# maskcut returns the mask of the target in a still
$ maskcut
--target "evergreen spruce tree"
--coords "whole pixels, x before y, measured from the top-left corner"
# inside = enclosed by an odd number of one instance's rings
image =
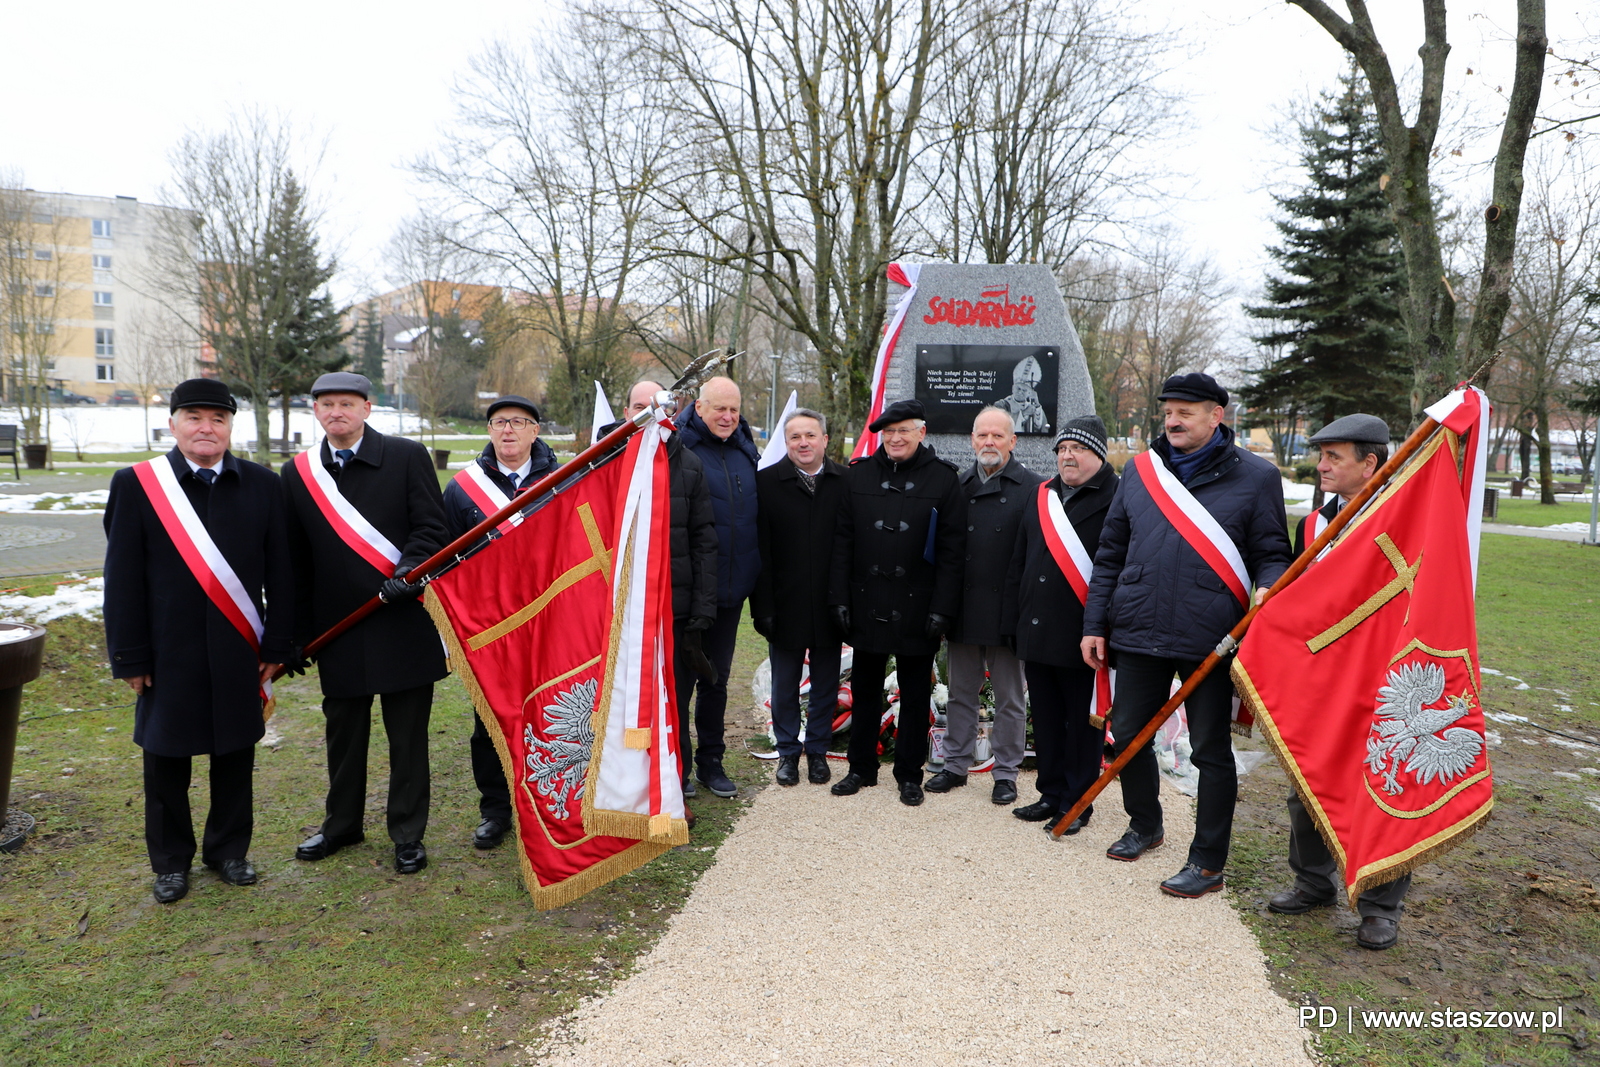
[[[1399,304],[1406,290],[1405,269],[1393,219],[1380,189],[1384,155],[1369,93],[1360,72],[1352,65],[1337,93],[1325,93],[1312,124],[1301,126],[1302,158],[1310,182],[1299,194],[1274,198],[1287,217],[1276,223],[1284,244],[1269,250],[1284,276],[1268,278],[1265,304],[1246,308],[1248,314],[1273,324],[1256,342],[1282,351],[1255,383],[1242,391],[1246,405],[1264,410],[1304,412],[1314,429],[1343,415],[1360,411],[1380,416],[1402,437],[1410,416],[1411,372]]]
[[[274,390],[281,399],[285,441],[289,439],[289,419],[292,396],[307,392],[319,375],[346,367],[351,359],[343,343],[350,333],[342,327],[342,313],[325,287],[338,268],[332,259],[322,259],[301,186],[292,173],[287,174],[269,222],[267,277],[268,306],[273,314],[272,332],[275,359]]]
[[[384,384],[384,341],[382,317],[375,302],[369,301],[363,308],[361,322],[357,332],[356,370],[372,381],[376,390],[380,393],[386,392]]]

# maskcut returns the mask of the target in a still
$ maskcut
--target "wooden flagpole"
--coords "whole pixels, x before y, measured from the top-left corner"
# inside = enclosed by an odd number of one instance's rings
[[[1079,799],[1051,828],[1052,837],[1059,838],[1146,744],[1150,742],[1161,726],[1216,667],[1235,652],[1261,606],[1299,577],[1324,549],[1364,507],[1426,443],[1441,426],[1434,418],[1428,416],[1373,476],[1262,597],[1218,644],[1153,717],[1123,749]],[[1473,385],[1484,377],[1497,358],[1497,354],[1482,365],[1464,385]]]

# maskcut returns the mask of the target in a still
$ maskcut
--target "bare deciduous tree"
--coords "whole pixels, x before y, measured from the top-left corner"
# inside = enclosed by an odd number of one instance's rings
[[[67,222],[52,199],[24,188],[20,176],[0,175],[0,361],[7,397],[19,406],[24,442],[47,443],[50,439],[50,395],[57,359],[68,331],[69,297],[85,279],[80,256],[72,256]]]

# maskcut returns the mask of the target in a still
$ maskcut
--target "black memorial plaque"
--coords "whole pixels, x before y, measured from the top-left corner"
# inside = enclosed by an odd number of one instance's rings
[[[1019,434],[1050,436],[1056,431],[1059,347],[1050,346],[982,345],[927,345],[917,345],[915,395],[926,407],[928,433],[970,434],[975,416],[984,406],[994,405],[1011,412]]]

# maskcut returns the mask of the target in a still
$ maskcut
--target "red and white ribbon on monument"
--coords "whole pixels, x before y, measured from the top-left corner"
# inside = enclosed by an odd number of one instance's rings
[[[1039,486],[1038,509],[1040,524],[1045,543],[1052,557],[1083,605],[1087,605],[1093,560],[1066,515],[1059,497],[1046,482]],[[1097,728],[1102,727],[1109,716],[1114,696],[1115,672],[1107,667],[1095,671],[1095,683],[1090,706],[1090,722]]]
[[[888,280],[908,288],[897,304],[877,354],[872,374],[870,403],[865,423],[852,453],[852,459],[870,455],[875,452],[880,442],[878,433],[866,429],[881,414],[885,405],[886,381],[890,360],[906,316],[916,296],[920,265],[892,263],[887,268]]]
[[[1179,480],[1152,449],[1135,456],[1132,464],[1144,486],[1163,514],[1190,546],[1194,548],[1244,607],[1249,607],[1251,579],[1238,548],[1216,520]]]
[[[313,501],[338,536],[354,551],[386,577],[392,577],[402,552],[370,523],[339,491],[337,483],[319,459],[323,446],[319,445],[297,455],[293,461]]]
[[[210,535],[179,484],[168,457],[163,456],[133,465],[133,469],[163,528],[203,591],[246,641],[258,658],[264,629],[261,616],[239,578]],[[272,684],[268,681],[261,685],[263,702],[271,698]]]
[[[452,480],[457,483],[485,516],[493,515],[510,502],[510,498],[490,477],[475,459],[465,468],[455,474]],[[496,528],[502,532],[521,524],[525,517],[517,512]]]

